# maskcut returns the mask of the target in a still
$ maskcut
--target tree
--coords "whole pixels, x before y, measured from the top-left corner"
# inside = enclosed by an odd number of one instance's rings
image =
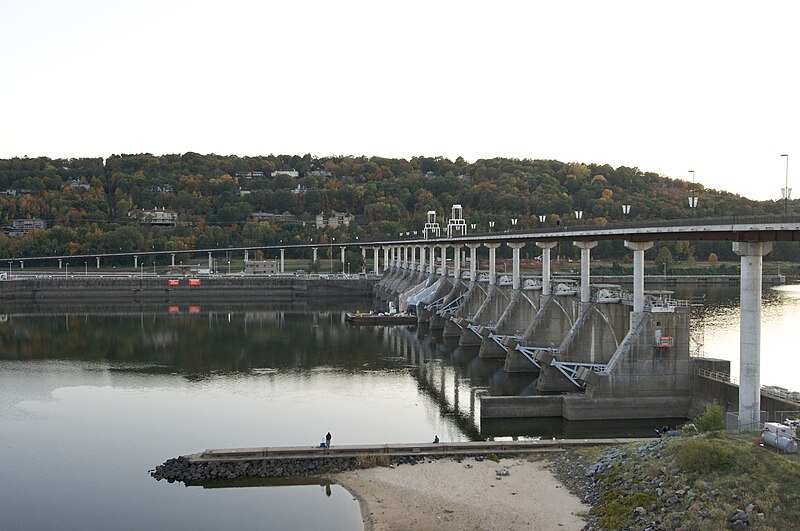
[[[666,267],[671,268],[673,264],[673,257],[671,252],[668,247],[664,246],[659,250],[655,260],[656,265],[662,268]]]
[[[718,254],[711,252],[708,256],[708,261],[710,265],[715,266],[718,264],[719,259],[717,255]]]

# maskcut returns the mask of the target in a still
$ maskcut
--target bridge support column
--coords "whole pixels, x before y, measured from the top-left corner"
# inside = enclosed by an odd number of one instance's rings
[[[454,256],[453,265],[454,279],[458,280],[461,275],[461,244],[456,244],[454,247]]]
[[[412,271],[416,271],[417,270],[416,259],[416,246],[411,246],[409,247],[410,253],[410,265],[409,269]]]
[[[373,251],[373,271],[374,275],[378,275],[379,273],[379,248],[374,246]]]
[[[138,256],[134,256],[134,267],[135,269],[138,268]]]
[[[557,242],[549,242],[536,242],[536,246],[542,249],[542,296],[549,296],[551,293],[551,276],[550,271],[551,251],[557,244]]]
[[[470,250],[470,282],[474,282],[477,281],[477,249],[481,244],[467,244],[467,246]]]
[[[431,276],[435,274],[436,272],[436,247],[434,246],[430,246],[429,249],[430,262],[430,266],[429,271]]]
[[[59,269],[62,269],[62,259],[58,259]]]
[[[318,249],[317,247],[313,247],[312,250],[312,264],[316,264],[317,263],[318,253]]]
[[[419,271],[424,273],[425,270],[426,258],[425,259],[426,250],[425,246],[419,246],[420,254],[420,262],[418,270]]]
[[[581,302],[583,306],[591,302],[590,275],[590,250],[598,245],[596,241],[574,241],[572,244],[581,249]]]
[[[513,290],[520,290],[520,249],[526,244],[522,243],[508,243],[507,245],[512,248],[512,278]]]
[[[749,430],[760,429],[760,351],[762,276],[762,258],[772,250],[772,242],[733,242],[733,251],[741,257],[740,302],[740,365],[739,388],[739,428]]]
[[[383,256],[384,254],[383,263],[383,270],[384,272],[388,270],[390,266],[389,253],[389,248],[387,247],[383,247]]]
[[[175,255],[173,252],[171,255],[171,267],[174,267],[175,265]],[[245,262],[247,262],[247,251],[245,251]]]
[[[441,251],[442,273],[442,277],[447,277],[447,247],[449,246],[443,245],[440,246]]]
[[[500,243],[485,243],[483,245],[489,249],[489,285],[496,285],[496,250],[500,245]]]
[[[280,249],[280,273],[284,273],[285,271],[285,260],[284,262],[285,254],[285,249]]]
[[[345,273],[345,248],[343,245],[341,248],[341,259],[342,273]]]
[[[98,257],[96,257],[96,268],[99,269],[100,269],[100,258]]]
[[[624,246],[634,252],[633,261],[633,311],[631,315],[632,320],[638,320],[644,311],[644,252],[653,247],[653,242],[639,242],[625,241]],[[631,329],[637,323],[631,321]]]
[[[212,253],[210,252],[208,252],[208,267],[209,271],[213,273],[213,268]]]

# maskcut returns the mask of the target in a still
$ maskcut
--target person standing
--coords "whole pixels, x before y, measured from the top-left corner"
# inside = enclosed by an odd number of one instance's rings
[[[330,448],[331,439],[332,437],[330,432],[328,432],[325,437],[326,443],[326,448]]]

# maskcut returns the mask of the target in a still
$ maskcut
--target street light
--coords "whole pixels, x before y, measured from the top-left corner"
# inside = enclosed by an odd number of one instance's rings
[[[515,230],[518,222],[518,218],[512,218],[511,220],[512,230]]]
[[[476,228],[476,224],[475,223],[471,223],[470,227],[473,232],[475,232]]]
[[[539,214],[538,217],[540,224],[544,224],[547,216],[544,214]]]
[[[494,221],[490,221],[488,222],[490,230],[492,233],[495,225],[495,223]]]
[[[574,211],[576,219],[576,220],[580,221],[582,219],[583,211],[581,210],[576,210]]]
[[[624,204],[623,203],[622,208],[623,215],[628,216],[630,213],[631,205],[629,204]]]
[[[789,154],[782,154],[781,157],[786,157],[786,177],[785,186],[782,190],[782,197],[784,200],[784,211],[785,215],[788,214],[788,201],[790,197],[791,191],[792,189],[788,187],[788,166]]]
[[[692,182],[691,195],[689,199],[689,209],[693,209],[697,207],[698,198],[695,195],[695,170],[688,170],[692,175]]]

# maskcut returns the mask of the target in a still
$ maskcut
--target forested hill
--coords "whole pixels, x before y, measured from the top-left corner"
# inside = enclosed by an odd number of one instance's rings
[[[598,225],[618,221],[783,213],[782,202],[756,202],[737,195],[696,186],[698,208],[688,209],[692,184],[634,168],[544,160],[490,159],[469,163],[460,158],[453,161],[439,157],[417,157],[410,160],[373,157],[331,157],[293,156],[239,157],[188,153],[181,155],[113,155],[106,159],[17,158],[0,161],[0,223],[6,230],[0,237],[0,258],[64,254],[172,250],[211,247],[273,245],[281,241],[291,243],[327,242],[334,236],[339,243],[374,237],[397,236],[400,232],[420,230],[430,209],[445,217],[454,203],[462,204],[467,224],[476,223],[478,231],[488,231],[488,221],[495,221],[495,230],[509,230],[512,218],[518,218],[518,229],[540,226],[539,215],[547,215],[545,225],[575,225],[575,210],[583,211],[582,223]],[[327,218],[332,210],[356,216],[350,227],[315,228],[315,216],[323,211]],[[9,236],[15,219],[45,219],[47,228]],[[141,212],[157,209],[175,213],[174,226],[156,226]],[[271,222],[254,220],[252,213],[292,214]],[[623,216],[623,204],[631,205],[629,216]]]

